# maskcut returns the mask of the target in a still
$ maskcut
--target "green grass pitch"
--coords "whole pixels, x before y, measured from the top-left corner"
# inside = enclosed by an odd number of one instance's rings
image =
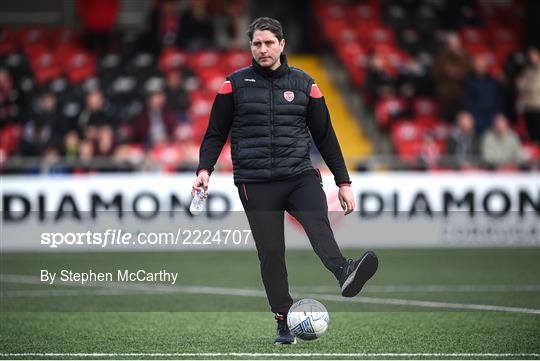
[[[321,339],[289,346],[274,346],[275,321],[267,306],[260,279],[256,254],[252,251],[140,253],[3,253],[1,259],[0,358],[102,358],[106,359],[147,358],[229,359],[233,358],[326,359],[392,358],[461,359],[540,359],[540,248],[494,248],[488,249],[395,249],[379,250],[380,270],[359,297],[348,301],[340,297],[337,283],[312,251],[286,251],[291,292],[295,299],[308,297],[317,299],[327,306],[331,319],[330,328]],[[178,271],[179,279],[176,285],[92,285],[83,287],[71,285],[43,285],[38,282],[39,269],[60,269],[112,271],[119,268]],[[354,259],[362,254],[357,250],[344,250],[345,255]]]

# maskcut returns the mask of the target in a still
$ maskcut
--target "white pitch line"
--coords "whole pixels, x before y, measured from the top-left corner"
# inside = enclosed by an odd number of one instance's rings
[[[372,286],[368,285],[363,288],[363,293],[371,292],[376,293],[399,293],[420,292],[433,293],[456,292],[540,292],[540,284],[523,284],[519,285],[503,284],[465,284],[459,285],[378,285]],[[14,275],[6,274],[0,276],[0,281],[7,283],[34,284],[42,284],[43,282],[36,283],[36,277],[24,275]],[[293,287],[293,290],[297,292],[333,292],[337,290],[338,286],[320,285],[319,286]],[[104,284],[88,282],[88,285],[93,287],[97,286],[102,287]],[[242,293],[250,290],[242,289],[235,289],[236,292]],[[65,284],[74,286],[79,285],[74,282],[71,284],[65,281]],[[231,288],[226,288],[226,290],[231,290]],[[190,286],[181,286],[185,288]]]
[[[340,296],[321,294],[297,294],[302,298],[310,298],[329,301],[362,303],[404,306],[408,306],[428,308],[450,309],[463,310],[486,311],[491,311],[515,313],[536,314],[540,314],[540,309],[525,308],[517,307],[475,304],[451,303],[447,302],[415,300],[388,298],[366,297],[358,297],[346,299]]]
[[[469,285],[386,285],[366,286],[362,292],[381,293],[404,293],[423,292],[427,293],[466,292],[476,293],[479,292],[540,292],[540,284],[525,284],[521,285],[497,284],[490,285],[482,284],[477,285],[471,284]],[[294,290],[301,292],[329,292],[334,291],[337,287],[328,285],[326,286],[294,287]]]
[[[88,296],[97,295],[101,296],[112,295],[132,295],[138,291],[121,290],[92,288],[87,290],[77,289],[46,290],[16,290],[4,291],[2,294],[3,297],[13,298],[28,297],[53,297],[76,296]]]
[[[540,314],[540,309],[478,304],[469,304],[444,302],[388,298],[370,297],[362,297],[346,298],[339,296],[330,294],[308,293],[292,293],[291,295],[296,298],[311,298],[328,301],[341,302],[373,304],[405,306],[428,308],[503,312],[533,314]],[[63,284],[78,287],[90,287],[98,289],[106,289],[136,291],[144,292],[202,294],[230,296],[251,297],[266,297],[266,293],[261,290],[256,290],[218,287],[202,286],[172,286],[156,284],[152,285],[144,284],[127,284],[115,282],[101,283],[89,283],[85,286],[75,282],[71,283],[64,282]],[[5,274],[0,276],[0,281],[10,283],[42,284],[38,277],[23,275],[13,275]],[[9,291],[4,291],[3,296],[9,296]]]
[[[1,353],[0,357],[281,357],[357,357],[454,357],[458,358],[471,357],[493,358],[494,357],[539,357],[540,353],[259,353],[237,352],[217,352],[213,353]]]

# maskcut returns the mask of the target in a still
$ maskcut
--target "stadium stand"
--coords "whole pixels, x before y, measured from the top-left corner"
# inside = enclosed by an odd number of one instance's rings
[[[242,0],[229,7],[218,1],[203,9],[197,1],[180,11],[173,0],[156,1],[148,17],[148,28],[135,36],[129,30],[113,30],[109,26],[118,8],[108,14],[107,30],[93,30],[65,27],[27,26],[20,28],[0,26],[0,172],[7,173],[50,171],[69,172],[157,169],[168,171],[190,170],[196,166],[196,150],[203,136],[214,96],[227,73],[251,63],[249,50],[237,48],[239,33],[238,16],[246,11]],[[489,1],[467,2],[374,0],[358,1],[334,1],[312,0],[316,26],[320,28],[333,54],[347,73],[349,81],[372,114],[378,132],[391,141],[401,169],[460,169],[499,168],[483,161],[479,151],[464,164],[455,161],[448,145],[449,136],[459,131],[456,119],[463,110],[470,112],[478,125],[480,113],[488,115],[480,131],[488,132],[495,114],[503,113],[511,124],[510,132],[518,134],[522,149],[520,161],[499,166],[529,169],[538,166],[540,150],[533,120],[537,117],[534,100],[529,101],[525,112],[516,105],[523,92],[534,92],[523,79],[527,56],[525,52],[524,3],[518,0],[501,3]],[[347,138],[344,148],[348,160],[378,152],[362,132],[340,130],[340,137]],[[493,98],[466,97],[476,109],[469,109],[463,102],[463,81],[468,80],[468,92],[485,94],[484,74],[471,75],[471,58],[484,63],[493,88]],[[337,123],[350,116],[339,99],[332,109]],[[230,41],[213,38],[210,29],[218,29],[220,23]],[[224,150],[217,169],[231,170],[231,162]],[[158,118],[162,127],[147,129],[149,113]],[[201,31],[198,37],[182,29],[186,22]],[[345,122],[342,129],[353,129],[357,125]],[[534,65],[527,74],[536,75]]]
[[[152,167],[163,171],[192,170],[197,166],[197,150],[205,130],[213,99],[226,74],[251,63],[251,54],[243,49],[226,49],[208,48],[192,51],[176,47],[175,43],[159,52],[145,50],[146,34],[142,34],[136,44],[126,42],[123,33],[112,34],[108,44],[99,43],[99,49],[86,47],[87,35],[70,28],[29,27],[14,29],[2,26],[0,32],[0,87],[1,91],[0,132],[0,158],[3,173],[38,172],[47,159],[52,172],[124,171]],[[227,146],[218,163],[218,169],[230,170],[232,166]],[[159,131],[149,126],[150,112],[152,117],[157,115],[165,127]],[[175,1],[156,2],[156,11],[170,11]],[[187,12],[201,10],[189,8]],[[108,50],[101,54],[104,45]],[[190,42],[185,36],[182,42]]]
[[[333,52],[347,72],[351,84],[361,95],[368,107],[374,109],[374,118],[379,130],[390,138],[397,156],[407,168],[427,168],[440,171],[442,167],[471,169],[472,164],[463,165],[445,159],[453,156],[447,149],[446,143],[460,111],[467,110],[473,113],[479,137],[491,127],[497,114],[502,113],[511,121],[514,132],[520,134],[522,145],[522,159],[505,167],[528,167],[538,163],[538,145],[525,130],[523,112],[516,112],[515,81],[525,65],[524,43],[524,4],[521,0],[502,3],[490,1],[449,2],[435,1],[371,1],[349,2],[313,0],[317,20]],[[422,160],[426,143],[430,144],[431,154],[448,155],[428,164]],[[474,167],[489,167],[477,151]],[[486,68],[487,74],[472,72],[473,66]]]

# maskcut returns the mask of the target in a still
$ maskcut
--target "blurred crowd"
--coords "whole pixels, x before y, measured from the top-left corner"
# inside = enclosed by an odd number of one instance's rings
[[[318,18],[332,48],[346,69],[352,84],[363,94],[365,102],[375,110],[374,117],[380,131],[387,134],[399,158],[405,167],[421,169],[455,169],[496,168],[517,169],[537,166],[540,155],[540,57],[538,35],[530,34],[538,27],[534,9],[539,10],[536,2],[513,0],[498,2],[486,0],[426,1],[403,0],[353,2],[334,1],[330,2],[318,1]]]
[[[245,1],[154,0],[145,28],[133,33],[119,32],[115,27],[119,9],[119,0],[78,0],[76,5],[83,29],[53,29],[34,27],[16,30],[0,27],[0,159],[4,172],[19,172],[18,166],[33,158],[38,160],[35,167],[24,165],[25,170],[38,171],[43,163],[57,172],[120,171],[153,167],[168,171],[190,170],[196,168],[198,160],[198,147],[210,107],[216,86],[222,82],[226,73],[238,66],[244,66],[252,59],[245,49]],[[217,168],[230,169],[230,159],[224,153]],[[228,63],[218,71],[215,62],[224,60]],[[11,168],[4,163],[11,159]]]
[[[134,31],[116,28],[120,0],[76,0],[81,28],[30,27],[15,29],[0,26],[0,168],[2,172],[39,171],[44,163],[59,172],[79,172],[157,168],[168,171],[190,170],[196,167],[199,145],[205,129],[215,93],[228,73],[252,63],[245,36],[249,20],[246,10],[247,0],[154,0],[144,25]],[[539,2],[520,0],[495,1],[487,0],[387,0],[335,1],[311,0],[317,28],[321,30],[334,53],[374,114],[379,130],[390,139],[401,166],[414,169],[527,168],[538,163],[540,156],[540,58],[537,23],[533,15]],[[227,145],[216,168],[226,170],[232,168]],[[318,37],[311,40],[315,47],[326,50]]]

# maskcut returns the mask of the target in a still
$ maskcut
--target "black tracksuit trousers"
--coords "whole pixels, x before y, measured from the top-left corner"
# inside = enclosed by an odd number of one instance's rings
[[[303,227],[315,252],[319,256],[325,267],[329,270],[338,278],[346,261],[339,249],[330,226],[327,203],[320,176],[317,170],[313,169],[283,180],[261,183],[245,183],[237,184],[239,195],[244,207],[257,248],[262,278],[272,312],[277,313],[287,313],[293,302],[289,293],[285,255],[284,222],[284,211],[290,213]]]

